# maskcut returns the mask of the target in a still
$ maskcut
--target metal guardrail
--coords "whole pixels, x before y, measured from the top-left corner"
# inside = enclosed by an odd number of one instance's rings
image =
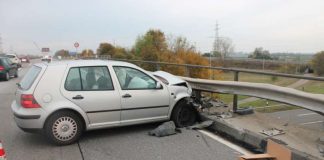
[[[232,94],[234,95],[233,100],[233,111],[235,112],[237,110],[238,102],[237,104],[238,99],[237,95],[244,95],[268,99],[281,102],[298,106],[314,111],[323,115],[324,111],[324,96],[322,95],[308,93],[285,87],[276,86],[274,85],[257,83],[239,82],[239,72],[246,73],[273,76],[292,78],[319,81],[324,82],[324,77],[319,77],[307,76],[291,74],[270,72],[255,70],[236,68],[215,67],[198,65],[186,64],[181,64],[164,62],[148,61],[137,60],[121,59],[112,59],[108,57],[99,57],[99,59],[106,59],[123,61],[146,64],[151,64],[156,66],[156,70],[160,70],[161,65],[170,65],[174,66],[185,67],[186,74],[183,78],[193,85],[193,89],[204,91],[221,93]],[[190,68],[196,68],[216,70],[229,71],[234,73],[234,82],[228,81],[205,80],[199,79],[188,78],[190,75]]]
[[[324,111],[324,99],[323,102],[324,96],[318,97],[319,94],[314,94],[308,93],[285,87],[281,87],[273,85],[268,84],[252,83],[246,86],[247,82],[239,82],[239,72],[246,73],[273,76],[292,78],[310,80],[320,81],[324,82],[324,77],[317,77],[298,75],[293,74],[279,73],[264,71],[246,69],[236,68],[215,67],[187,64],[182,64],[162,62],[150,61],[135,60],[121,59],[111,59],[114,60],[141,63],[152,64],[156,66],[156,70],[160,70],[161,65],[169,65],[182,67],[186,67],[186,74],[185,76],[189,77],[190,73],[190,68],[197,68],[206,69],[227,71],[234,72],[234,82],[227,82],[230,83],[226,85],[221,81],[217,81],[213,80],[211,81],[216,83],[207,83],[212,80],[205,80],[208,85],[209,86],[203,85],[202,80],[199,80],[199,86],[198,83],[192,79],[184,78],[192,84],[194,89],[203,91],[214,92],[233,94],[233,111],[235,112],[238,107],[238,95],[244,95],[262,98],[273,100],[298,106],[317,112],[323,115]],[[288,95],[290,99],[284,99],[283,97],[287,97]],[[289,92],[284,92],[284,90],[289,90]],[[311,97],[316,97],[318,98],[313,99]],[[276,94],[280,95],[281,97],[278,97]],[[264,88],[265,85],[268,89]],[[314,105],[313,108],[310,104]],[[221,92],[220,88],[223,88]],[[233,90],[234,87],[237,90]],[[225,86],[228,88],[224,88]],[[263,94],[264,96],[260,95]],[[217,86],[217,88],[214,87]]]
[[[181,77],[183,79],[187,81],[192,87],[194,89],[201,91],[222,93],[229,94],[234,94],[243,95],[261,98],[272,100],[301,107],[318,113],[324,116],[324,95],[318,94],[314,94],[305,92],[290,88],[284,87],[268,84],[261,83],[241,82],[225,81],[213,80],[199,79],[195,78]]]

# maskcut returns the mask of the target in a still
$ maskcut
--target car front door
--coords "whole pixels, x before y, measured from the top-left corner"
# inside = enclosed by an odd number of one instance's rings
[[[121,103],[122,107],[121,112],[121,123],[128,124],[153,121],[167,119],[168,115],[169,107],[169,92],[167,88],[161,84],[161,85],[157,87],[157,81],[149,75],[138,69],[122,66],[114,66],[113,68],[115,72],[120,85],[121,91],[120,90],[121,98]]]
[[[86,67],[74,67],[69,69],[64,86],[64,96],[71,101],[84,110],[87,114],[90,121],[90,125],[96,126],[107,126],[118,125],[120,122],[120,111],[121,107],[119,91],[114,87],[109,70],[107,66],[90,66]]]

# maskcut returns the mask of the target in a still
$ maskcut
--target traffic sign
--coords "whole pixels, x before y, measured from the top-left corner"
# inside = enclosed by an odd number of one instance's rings
[[[51,50],[48,48],[42,48],[41,51],[44,52],[49,52]]]
[[[74,45],[75,48],[78,48],[79,47],[79,43],[77,42],[75,42]]]

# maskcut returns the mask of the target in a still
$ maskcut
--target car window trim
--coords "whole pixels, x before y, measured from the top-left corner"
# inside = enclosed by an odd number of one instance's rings
[[[138,69],[132,67],[119,65],[113,65],[112,67],[116,76],[121,89],[122,90],[163,90],[163,88],[164,88],[162,84],[163,82],[162,83],[154,78],[148,74]],[[151,78],[156,82],[160,82],[161,84],[161,88],[143,88],[127,89],[123,89],[123,87],[121,85],[118,77],[115,70],[115,67],[121,67],[134,69],[146,75]]]
[[[67,91],[73,92],[92,91],[115,91],[115,88],[114,83],[111,76],[108,66],[102,65],[98,66],[86,66],[74,67],[70,67],[66,77],[65,79],[64,88]],[[88,90],[84,90],[83,88],[83,84],[81,74],[81,70],[79,69],[83,68],[87,68],[89,67],[106,67],[108,72],[108,74],[110,77],[110,78],[112,85],[112,89],[104,89]],[[77,68],[79,72],[79,74],[81,85],[81,90],[68,90],[66,87],[66,81],[70,71],[73,68]]]

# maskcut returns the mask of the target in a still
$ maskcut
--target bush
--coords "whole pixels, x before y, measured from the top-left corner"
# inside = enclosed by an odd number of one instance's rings
[[[320,75],[324,75],[324,51],[322,51],[314,55],[312,61],[312,65],[314,69],[316,74],[322,76]]]

